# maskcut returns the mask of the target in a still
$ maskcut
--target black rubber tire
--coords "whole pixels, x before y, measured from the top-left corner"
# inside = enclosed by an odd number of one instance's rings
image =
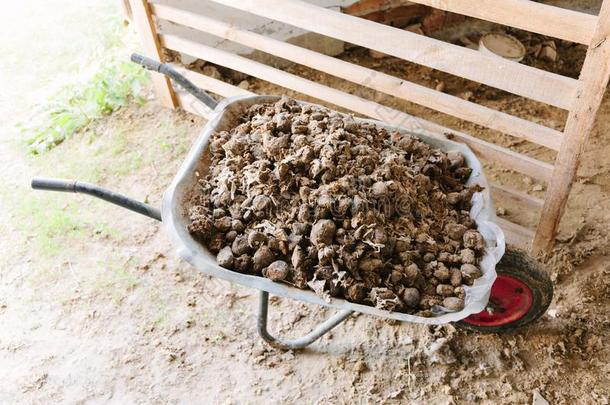
[[[461,321],[455,323],[456,326],[462,329],[485,333],[510,333],[535,321],[541,317],[546,311],[551,303],[553,295],[553,285],[547,273],[542,269],[542,265],[522,251],[517,249],[508,249],[496,267],[496,273],[509,275],[522,281],[531,289],[533,296],[533,302],[530,310],[526,315],[519,319],[501,326],[480,326]]]

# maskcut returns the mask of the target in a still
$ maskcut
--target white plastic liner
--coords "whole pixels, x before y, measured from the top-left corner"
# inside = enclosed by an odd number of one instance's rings
[[[304,290],[257,276],[243,274],[225,269],[216,264],[215,256],[191,236],[187,229],[189,223],[188,212],[188,204],[193,191],[197,186],[196,172],[202,174],[206,172],[205,164],[202,159],[211,135],[219,130],[229,130],[237,125],[237,121],[248,107],[255,104],[276,102],[280,98],[275,96],[241,96],[224,99],[216,108],[214,118],[210,120],[193,146],[171,185],[165,192],[162,204],[162,214],[163,224],[180,256],[203,273],[245,286],[263,290],[276,295],[339,309],[346,309],[401,321],[425,324],[441,324],[457,321],[483,310],[487,304],[491,287],[496,277],[495,266],[504,254],[505,246],[504,234],[495,223],[495,211],[490,197],[489,188],[480,163],[472,151],[465,145],[448,140],[441,136],[423,131],[412,132],[400,127],[392,127],[375,120],[356,119],[362,122],[370,122],[382,127],[415,136],[427,143],[446,152],[456,150],[463,154],[467,163],[473,170],[468,185],[479,184],[485,191],[473,194],[471,214],[487,244],[480,265],[483,276],[474,282],[473,286],[465,286],[465,308],[458,312],[452,312],[440,306],[433,308],[434,317],[424,317],[378,309],[374,307],[350,302],[343,299],[331,298],[325,299],[308,290]]]

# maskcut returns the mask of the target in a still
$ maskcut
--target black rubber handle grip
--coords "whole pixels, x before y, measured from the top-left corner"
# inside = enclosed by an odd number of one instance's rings
[[[161,63],[155,60],[145,56],[135,53],[134,52],[131,56],[131,61],[138,64],[143,66],[144,67],[148,70],[156,71],[159,72],[161,68]]]
[[[51,178],[44,178],[34,177],[31,182],[31,188],[39,190],[57,191],[66,192],[76,192],[75,185],[76,187],[76,180],[67,180]]]

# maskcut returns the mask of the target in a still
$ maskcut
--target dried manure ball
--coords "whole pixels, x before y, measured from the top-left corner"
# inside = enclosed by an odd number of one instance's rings
[[[310,239],[313,244],[317,246],[322,245],[327,245],[331,244],[335,235],[336,229],[336,224],[331,220],[327,219],[323,219],[317,221],[312,227],[310,235]]]
[[[448,268],[442,263],[438,262],[440,263],[437,263],[436,269],[433,274],[435,278],[442,282],[447,281],[449,280],[450,276],[450,272]]]
[[[453,295],[454,291],[454,287],[450,285],[444,284],[438,284],[436,288],[436,291],[438,295],[443,296],[449,296]]]
[[[287,263],[283,261],[279,260],[272,263],[267,267],[263,271],[263,275],[268,278],[274,281],[281,281],[287,278],[289,272],[289,268]]]
[[[253,248],[257,248],[262,245],[266,243],[267,243],[268,239],[266,235],[260,232],[256,231],[252,231],[248,236],[248,245]]]
[[[455,223],[451,223],[446,226],[446,232],[449,237],[454,240],[461,240],[468,229],[467,227],[461,224]]]
[[[363,302],[367,295],[367,289],[363,283],[355,283],[348,287],[346,296],[350,301],[358,303]]]
[[[485,248],[485,244],[484,240],[482,236],[478,231],[474,230],[467,230],[463,235],[464,247],[472,249],[476,251],[480,251]]]
[[[214,226],[218,231],[222,232],[226,232],[230,230],[231,229],[232,219],[227,216],[216,219],[214,222]]]
[[[448,297],[443,300],[442,305],[446,308],[451,311],[461,311],[464,307],[464,300],[460,298],[454,297]]]
[[[234,259],[235,259],[232,251],[230,247],[227,246],[220,250],[216,257],[218,265],[225,268],[230,269],[232,268],[234,263]]]
[[[255,197],[254,198],[252,202],[252,209],[256,212],[260,213],[264,213],[264,211],[270,208],[272,204],[271,198],[265,195],[259,195]]]
[[[231,248],[233,253],[237,256],[241,256],[240,255],[249,253],[251,250],[250,246],[248,243],[247,237],[243,235],[236,237],[232,244]]]
[[[420,294],[418,289],[414,288],[405,288],[403,292],[402,293],[402,299],[405,305],[409,308],[418,308],[418,306],[420,302]]]
[[[462,282],[462,274],[459,268],[451,268],[450,271],[450,284],[455,287],[461,286]]]
[[[250,271],[252,267],[252,257],[249,255],[245,254],[235,258],[234,266],[234,270],[235,270],[241,273],[250,273]]]
[[[471,285],[473,284],[474,280],[475,280],[483,275],[478,267],[471,264],[463,264],[460,269],[462,278],[466,284]]]
[[[271,250],[268,246],[261,246],[255,253],[253,257],[253,267],[255,271],[259,271],[268,266],[275,260],[276,256]]]
[[[474,251],[471,249],[462,249],[460,253],[461,262],[465,264],[475,264],[476,260],[476,256]]]

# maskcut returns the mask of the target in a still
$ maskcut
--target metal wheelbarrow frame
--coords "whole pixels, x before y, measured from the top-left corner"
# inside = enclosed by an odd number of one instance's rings
[[[484,310],[496,275],[494,267],[504,254],[504,243],[503,234],[493,222],[495,216],[488,189],[479,194],[481,199],[479,212],[471,213],[475,218],[481,232],[494,237],[496,246],[488,244],[484,258],[491,271],[484,271],[482,281],[478,280],[471,289],[486,287],[487,291],[478,291],[478,300],[467,304],[464,310],[457,313],[440,315],[444,319],[439,322],[439,318],[424,318],[402,313],[386,311],[340,299],[324,300],[313,292],[274,282],[262,277],[238,273],[218,266],[213,255],[187,232],[188,218],[186,207],[197,181],[195,172],[205,172],[206,168],[202,160],[210,136],[218,130],[229,129],[220,127],[232,119],[225,115],[238,114],[251,104],[277,101],[279,97],[269,96],[249,96],[226,99],[219,103],[167,65],[133,54],[132,60],[151,70],[166,74],[216,113],[215,118],[207,124],[202,134],[196,142],[169,188],[164,194],[161,210],[146,204],[91,184],[76,181],[36,178],[31,182],[34,189],[86,193],[163,222],[164,227],[181,257],[206,274],[260,290],[258,308],[257,329],[260,336],[272,346],[283,349],[299,349],[307,346],[345,320],[355,311],[403,321],[436,324],[457,321]],[[340,309],[338,313],[318,325],[309,333],[297,339],[276,338],[269,333],[267,326],[269,293],[294,299]],[[413,134],[426,142],[444,150],[448,148],[462,152],[473,171],[472,181],[486,183],[480,164],[472,152],[467,146],[421,134]],[[395,129],[376,121],[362,119],[390,129]]]

